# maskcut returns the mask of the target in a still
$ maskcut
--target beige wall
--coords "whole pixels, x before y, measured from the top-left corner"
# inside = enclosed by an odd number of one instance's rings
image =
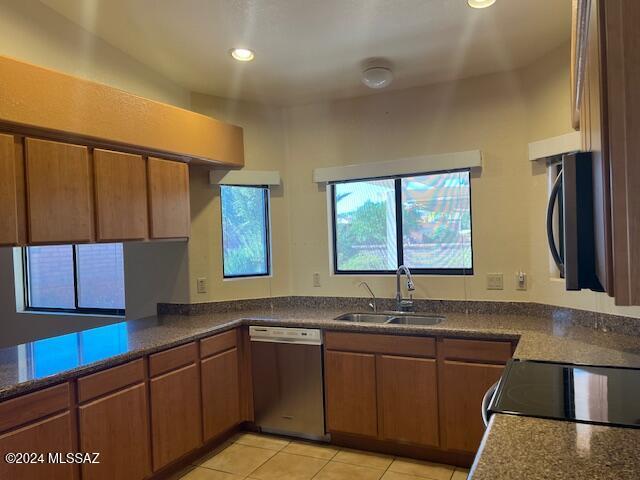
[[[189,252],[191,302],[288,294],[337,296],[364,295],[358,283],[366,279],[379,296],[394,296],[395,280],[387,276],[333,276],[330,271],[326,189],[312,182],[312,170],[318,167],[381,161],[417,155],[475,149],[483,150],[484,164],[482,170],[473,173],[472,188],[474,263],[475,275],[467,277],[443,276],[421,276],[416,278],[416,298],[504,300],[533,301],[626,315],[640,315],[640,309],[614,307],[609,297],[591,292],[567,292],[551,268],[544,227],[548,180],[545,164],[527,161],[527,142],[570,132],[569,71],[569,47],[568,43],[521,70],[365,97],[291,107],[280,110],[250,103],[234,102],[198,94],[192,95],[192,109],[245,126],[248,169],[276,169],[281,171],[285,184],[274,200],[274,248],[278,250],[273,279],[221,281],[219,196],[206,182],[206,172],[192,171],[193,231]],[[502,292],[486,290],[486,273],[503,272],[506,286]],[[206,295],[194,294],[196,277],[207,276],[211,288]],[[528,276],[528,291],[515,290],[515,274],[522,269]],[[316,271],[321,277],[321,287],[313,287],[312,277]]]
[[[195,303],[200,302],[288,295],[290,291],[289,224],[287,201],[291,186],[286,181],[280,186],[271,189],[270,206],[271,210],[272,252],[272,276],[229,280],[222,280],[221,220],[219,188],[209,184],[207,168],[192,168],[190,178],[192,221],[191,238],[189,244],[190,300]],[[193,110],[244,127],[245,170],[277,170],[284,173],[286,156],[283,114],[282,109],[244,102],[236,102],[201,94],[192,94],[191,101]],[[208,291],[205,295],[197,293],[196,282],[197,278],[207,278]]]
[[[150,69],[77,25],[36,0],[0,0],[0,54],[113,86],[141,96],[176,105],[185,108],[189,108],[189,92]],[[92,15],[91,2],[86,2],[87,15]]]
[[[528,173],[528,165],[524,161],[527,139],[525,100],[517,73],[491,75],[449,83],[321,104],[294,107],[286,110],[289,148],[286,177],[293,186],[290,191],[290,217],[292,233],[292,269],[293,293],[299,295],[363,295],[358,283],[366,278],[378,295],[389,297],[395,293],[394,277],[331,276],[327,228],[326,192],[311,181],[312,170],[317,167],[381,161],[420,155],[478,149],[483,151],[483,169],[472,176],[472,209],[474,264],[475,276],[421,276],[416,278],[416,297],[450,299],[529,300],[528,292],[515,291],[515,271],[528,269],[528,226],[522,214],[529,202],[527,189],[522,189],[522,180]],[[505,276],[505,290],[488,292],[485,287],[485,275],[489,272],[502,272]],[[319,289],[312,286],[312,272],[320,272],[322,285]]]
[[[245,127],[246,169],[272,169],[281,171],[284,184],[272,191],[273,277],[222,281],[219,192],[209,184],[206,168],[191,168],[192,234],[190,243],[128,244],[125,256],[127,282],[137,287],[127,293],[127,303],[134,302],[132,316],[150,314],[156,301],[193,302],[286,295],[363,295],[358,283],[366,278],[379,296],[392,296],[395,289],[393,277],[331,276],[328,241],[326,190],[310,181],[315,167],[380,161],[409,156],[480,148],[484,155],[484,167],[472,178],[474,277],[425,276],[417,278],[417,298],[512,300],[536,301],[639,316],[640,310],[615,308],[606,296],[588,292],[566,293],[561,282],[552,278],[543,226],[548,184],[545,166],[527,161],[527,142],[569,132],[569,46],[564,46],[522,70],[358,98],[281,108],[190,93],[35,1],[16,2],[0,0],[0,53],[115,86],[140,95],[184,107]],[[499,271],[505,275],[504,291],[486,291],[485,274]],[[529,273],[529,290],[515,291],[515,274],[519,269]],[[195,288],[197,278],[207,278],[208,292],[200,295]],[[321,275],[321,287],[311,285],[314,271]]]

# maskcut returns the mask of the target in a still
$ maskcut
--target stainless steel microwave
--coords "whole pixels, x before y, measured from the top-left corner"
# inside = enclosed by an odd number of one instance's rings
[[[566,279],[566,290],[575,290],[588,289],[600,292],[605,291],[596,273],[596,238],[594,224],[594,187],[592,154],[587,152],[563,154],[560,168],[551,191],[547,211],[547,235],[551,254],[561,274]],[[560,209],[558,217],[562,222],[558,229],[554,229],[554,209]],[[554,230],[559,232],[562,238],[559,243],[555,237]]]

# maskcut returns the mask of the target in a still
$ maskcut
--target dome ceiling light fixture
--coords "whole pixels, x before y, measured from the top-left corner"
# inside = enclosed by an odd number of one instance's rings
[[[244,48],[232,48],[229,52],[232,57],[236,60],[242,62],[247,62],[251,61],[255,58],[255,54],[252,50]]]
[[[468,6],[475,9],[483,9],[491,6],[497,1],[495,0],[467,0]]]
[[[362,83],[368,87],[374,89],[381,89],[390,85],[393,80],[393,73],[390,68],[382,66],[372,66],[365,69],[362,74]]]

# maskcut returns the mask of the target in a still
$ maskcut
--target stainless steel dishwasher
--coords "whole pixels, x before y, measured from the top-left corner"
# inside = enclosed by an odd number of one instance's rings
[[[317,440],[326,440],[324,410],[322,351],[322,335],[319,329],[250,326],[255,422],[261,431],[288,435]]]

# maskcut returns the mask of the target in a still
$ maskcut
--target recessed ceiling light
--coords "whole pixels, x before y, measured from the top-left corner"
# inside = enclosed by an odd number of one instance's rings
[[[254,52],[252,50],[243,48],[235,48],[230,51],[231,56],[236,60],[243,62],[247,62],[253,60],[255,56]]]
[[[495,0],[467,0],[468,5],[473,8],[477,9],[481,9],[486,8],[492,5],[497,1]]]

